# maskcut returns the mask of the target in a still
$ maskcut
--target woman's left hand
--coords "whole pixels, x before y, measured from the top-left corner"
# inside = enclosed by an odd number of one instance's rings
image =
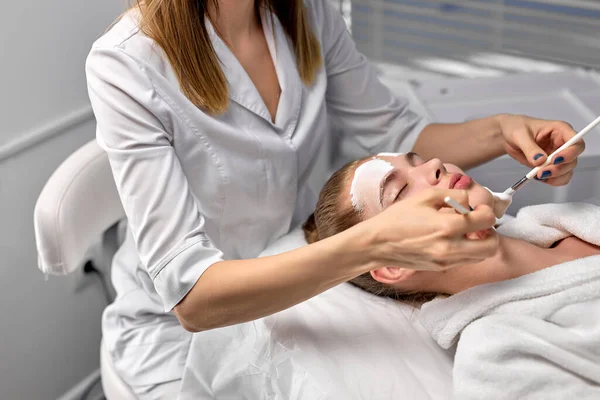
[[[517,115],[503,114],[496,116],[505,142],[504,146],[507,153],[522,164],[531,168],[541,165],[546,161],[548,156],[576,134],[572,127],[567,122],[537,119],[525,116]],[[567,184],[570,180],[577,164],[577,158],[585,150],[585,143],[581,140],[554,156],[552,163],[540,170],[536,178],[552,186],[559,186]]]

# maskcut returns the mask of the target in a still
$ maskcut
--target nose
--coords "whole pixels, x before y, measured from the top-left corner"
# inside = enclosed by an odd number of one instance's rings
[[[413,178],[426,182],[430,186],[437,186],[440,182],[443,175],[447,172],[441,160],[436,158],[434,158],[425,163],[418,166],[414,168],[412,172]]]

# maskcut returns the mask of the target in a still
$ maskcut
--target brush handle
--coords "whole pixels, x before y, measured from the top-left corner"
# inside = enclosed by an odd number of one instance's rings
[[[444,198],[445,203],[452,207],[461,214],[463,215],[467,215],[470,211],[467,209],[455,200],[448,196]]]
[[[575,143],[581,139],[585,135],[599,124],[600,124],[600,117],[598,117],[574,136],[552,153],[543,164],[533,169],[526,175],[527,179],[531,179],[536,176],[539,171],[543,168],[548,165],[553,161],[553,157],[562,151]]]

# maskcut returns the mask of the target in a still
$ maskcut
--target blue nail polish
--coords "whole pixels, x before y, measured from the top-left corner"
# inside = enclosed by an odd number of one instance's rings
[[[560,164],[564,162],[564,157],[560,156],[562,157],[557,157],[554,161],[554,165],[556,165]]]
[[[542,174],[541,178],[544,179],[546,179],[551,176],[551,172],[549,171],[544,171]]]
[[[539,153],[534,156],[534,160],[538,160],[539,158],[543,157],[543,154],[541,153]]]

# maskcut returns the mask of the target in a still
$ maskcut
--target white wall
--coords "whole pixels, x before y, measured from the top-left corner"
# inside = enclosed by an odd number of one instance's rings
[[[84,61],[91,44],[104,30],[109,23],[124,9],[126,0],[99,0],[95,1],[69,0],[31,1],[13,1],[2,1],[2,12],[0,18],[1,81],[0,112],[3,117],[0,133],[0,145],[5,144],[22,133],[74,110],[87,104],[87,96],[84,83]]]
[[[84,1],[80,0],[15,1],[3,2],[0,17],[0,305],[0,398],[20,400],[53,399],[59,396],[99,366],[100,315],[106,304],[98,284],[91,285],[76,293],[75,277],[51,278],[47,283],[37,267],[32,218],[34,204],[45,182],[52,172],[69,154],[94,136],[94,121],[89,109],[84,74],[84,61],[92,43],[125,7],[125,0]]]

